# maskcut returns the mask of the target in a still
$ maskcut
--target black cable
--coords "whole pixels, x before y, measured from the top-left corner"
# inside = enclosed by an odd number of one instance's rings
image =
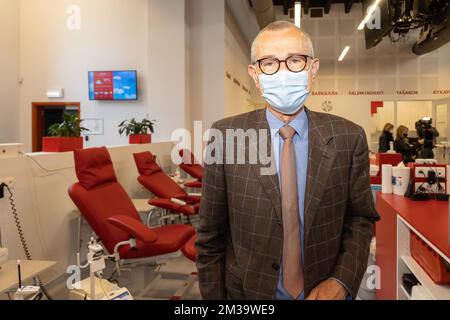
[[[15,203],[14,197],[12,192],[7,184],[2,184],[2,187],[8,191],[9,195],[9,200],[12,212],[19,238],[27,260],[32,260],[32,256],[24,235],[21,224],[20,219]],[[38,283],[40,288],[48,300],[53,300],[45,288],[39,276],[37,276],[33,279]]]

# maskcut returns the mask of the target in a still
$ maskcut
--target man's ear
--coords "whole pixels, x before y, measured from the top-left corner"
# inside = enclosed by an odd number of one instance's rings
[[[316,80],[320,67],[320,60],[316,58],[315,60],[314,58],[311,68],[311,74],[313,81]]]
[[[258,74],[256,68],[253,64],[252,64],[248,66],[248,72],[250,76],[254,81],[255,83],[255,85],[259,90],[260,88]]]

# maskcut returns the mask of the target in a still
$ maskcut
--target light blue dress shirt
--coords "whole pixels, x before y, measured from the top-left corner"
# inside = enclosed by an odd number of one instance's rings
[[[293,140],[295,150],[298,191],[299,216],[300,218],[302,231],[300,231],[301,237],[302,258],[303,268],[304,266],[304,220],[305,198],[307,175],[308,153],[308,120],[306,112],[304,110],[288,124],[295,129],[296,133]],[[271,133],[271,141],[275,159],[278,174],[280,190],[281,191],[280,155],[284,142],[279,133],[279,129],[286,124],[279,119],[267,108],[266,111],[266,118],[268,122]],[[292,297],[283,289],[283,273],[282,266],[280,266],[280,271],[276,294],[276,299],[281,300],[292,300]],[[350,292],[346,286],[339,279],[331,278],[337,281],[346,288],[347,291]],[[299,301],[305,299],[303,291],[299,297]],[[347,300],[351,300],[352,296],[348,293]]]
[[[296,133],[293,140],[295,151],[298,192],[299,215],[301,223],[301,237],[302,257],[302,261],[304,261],[303,255],[304,239],[304,234],[303,230],[304,222],[304,216],[306,181],[307,175],[308,153],[308,121],[306,112],[302,111],[298,116],[289,123],[290,126],[295,129]],[[281,182],[280,159],[281,152],[284,142],[278,130],[286,124],[279,119],[268,109],[266,109],[266,116],[271,133],[271,139],[278,175],[280,188],[281,190]],[[280,271],[279,280],[276,293],[276,298],[281,300],[292,299],[288,293],[284,290],[282,282],[283,276],[283,271],[281,266]],[[300,299],[304,299],[304,295],[302,292]]]

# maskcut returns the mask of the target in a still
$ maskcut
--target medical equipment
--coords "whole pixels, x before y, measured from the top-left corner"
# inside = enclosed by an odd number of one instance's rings
[[[14,300],[39,300],[42,298],[42,294],[39,286],[22,286],[21,265],[21,261],[19,260],[17,261],[18,279],[18,288],[16,292],[14,294]]]
[[[194,227],[184,224],[174,224],[149,228],[141,220],[129,196],[118,181],[114,171],[114,167],[107,149],[102,147],[74,151],[75,169],[79,181],[69,187],[69,195],[95,233],[101,240],[101,245],[108,254],[113,253],[112,257],[119,272],[123,268],[142,268],[138,274],[142,274],[150,268],[160,265],[161,262],[181,257],[185,246],[195,234]],[[145,288],[133,294],[136,298],[147,298],[147,294],[160,279],[184,280],[183,284],[171,298],[182,299],[189,291],[195,283],[197,278],[195,274],[178,274],[151,270],[155,276]],[[96,297],[96,290],[105,282],[96,280],[92,280],[94,289],[90,293],[91,297]],[[93,258],[103,255],[95,244],[91,245],[90,251]],[[95,267],[102,268],[101,261],[95,263]],[[87,288],[86,281],[78,286]],[[171,182],[175,183],[168,177]]]
[[[9,195],[8,197],[12,213],[16,227],[20,242],[22,246],[25,256],[27,260],[32,260],[31,252],[30,251],[23,232],[19,214],[16,207],[14,196],[12,192],[13,186],[13,182],[14,178],[8,178],[4,180],[0,186],[0,191],[1,199],[4,195],[5,188],[8,191]],[[35,276],[34,279],[35,286],[38,287],[47,298],[47,299],[52,300],[51,296],[48,293],[41,280],[39,276]],[[28,294],[25,295],[28,297]]]
[[[106,268],[105,259],[110,258],[116,258],[117,253],[110,255],[106,255],[102,246],[92,237],[88,246],[87,263],[83,265],[80,264],[80,254],[77,252],[77,263],[79,268],[83,269],[89,267],[90,271],[90,277],[74,284],[70,294],[70,300],[134,300],[128,289],[119,287],[102,278],[103,270]]]

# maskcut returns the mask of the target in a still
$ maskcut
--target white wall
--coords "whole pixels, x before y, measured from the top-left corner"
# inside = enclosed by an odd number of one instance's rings
[[[29,150],[31,142],[31,101],[47,101],[45,94],[48,88],[64,88],[66,93],[64,100],[80,102],[82,118],[104,118],[104,136],[92,136],[88,146],[127,144],[127,137],[119,137],[117,126],[122,120],[134,117],[141,119],[147,115],[157,121],[154,141],[168,141],[173,130],[184,126],[185,78],[185,13],[184,0],[92,0],[42,0],[38,2],[31,0],[21,0],[21,28],[20,32],[21,54],[21,74],[24,80],[21,92],[21,138]],[[115,102],[99,101],[89,101],[87,71],[104,70],[125,70],[127,69],[137,70],[139,79],[139,100]],[[77,4],[81,10],[81,29],[72,31],[67,28],[66,23],[68,16],[66,9],[71,4]]]
[[[19,71],[19,1],[15,0],[1,0],[0,3],[0,37],[0,71],[1,69],[0,83],[0,143],[11,142],[16,142],[19,140],[18,133],[19,96],[19,85],[18,85]]]
[[[225,16],[225,73],[223,76],[225,80],[225,107],[224,116],[230,116],[254,110],[255,106],[251,103],[252,97],[256,92],[256,88],[253,81],[248,74],[247,68],[250,63],[250,45],[245,38],[232,14],[230,9],[226,5]],[[227,73],[231,77],[227,78]]]
[[[224,99],[224,36],[225,32],[224,27],[224,11],[225,9],[224,0],[189,0],[187,3],[187,26],[189,29],[189,45],[190,51],[188,55],[190,64],[189,99],[190,127],[196,121],[203,120],[203,130],[208,129],[214,121],[221,119],[225,116]]]
[[[186,100],[185,85],[186,60],[185,51],[185,0],[148,0],[147,18],[148,32],[148,46],[147,50],[148,72],[147,82],[148,94],[148,107],[150,111],[152,119],[157,119],[157,125],[158,132],[156,136],[157,139],[169,140],[173,130],[185,127],[185,98]]]

